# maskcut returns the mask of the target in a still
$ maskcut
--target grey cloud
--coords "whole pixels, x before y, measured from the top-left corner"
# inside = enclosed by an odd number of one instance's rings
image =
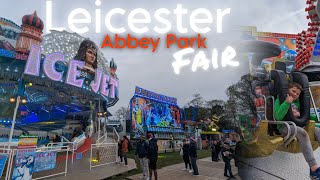
[[[168,8],[171,12],[169,18],[172,22],[173,28],[172,32],[176,34],[176,18],[172,13],[178,3],[189,9],[188,15],[184,17],[185,26],[190,30],[188,16],[193,9],[200,8],[208,8],[215,18],[215,13],[217,8],[231,8],[231,15],[226,16],[223,27],[228,31],[235,25],[244,25],[257,26],[259,31],[290,33],[297,33],[307,28],[306,14],[303,10],[305,7],[305,1],[280,0],[276,1],[264,0],[221,0],[215,1],[209,0],[187,1],[158,0],[150,2],[150,0],[138,1],[130,2],[122,0],[118,1],[102,0],[101,8],[102,16],[102,23],[101,21],[102,32],[98,34],[94,33],[95,26],[94,11],[97,7],[94,0],[86,1],[56,0],[52,2],[54,6],[53,13],[54,17],[52,22],[57,26],[67,26],[67,17],[71,10],[75,8],[84,8],[88,10],[93,18],[92,23],[89,27],[91,31],[81,36],[88,37],[94,41],[100,46],[105,35],[111,33],[105,28],[104,21],[104,16],[110,9],[118,7],[124,9],[128,12],[135,8],[145,8],[150,12],[152,17],[155,10],[159,8]],[[211,65],[207,73],[200,69],[195,73],[191,72],[191,66],[181,68],[181,75],[174,75],[172,65],[173,59],[172,54],[178,50],[177,48],[165,49],[163,42],[162,43],[156,53],[152,53],[150,49],[144,50],[133,50],[125,49],[121,50],[113,49],[101,49],[107,59],[113,57],[118,65],[118,69],[117,73],[120,79],[120,100],[114,107],[110,108],[110,112],[114,112],[121,106],[127,106],[131,97],[133,96],[135,85],[154,91],[158,93],[178,98],[179,105],[184,106],[191,98],[192,94],[199,93],[207,100],[214,99],[222,99],[226,100],[225,89],[233,83],[237,82],[242,74],[247,73],[247,62],[240,62],[242,67],[236,68],[229,67],[229,68],[214,70]],[[31,0],[27,1],[9,0],[3,0],[0,9],[0,17],[5,17],[19,24],[23,15],[32,13],[35,9],[45,23],[45,1]],[[204,35],[208,40],[208,48],[205,52],[210,60],[212,48],[219,48],[223,49],[229,43],[233,42],[235,38],[216,38],[215,26],[213,23],[211,33]],[[123,25],[127,28],[127,15],[123,17],[118,16],[114,25]],[[151,31],[146,36],[161,37],[164,42],[164,36]],[[153,18],[153,21],[148,27],[151,29],[156,25]],[[184,36],[189,36],[193,34],[187,34]]]

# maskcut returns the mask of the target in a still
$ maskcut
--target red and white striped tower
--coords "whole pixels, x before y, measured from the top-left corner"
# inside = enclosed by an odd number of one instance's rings
[[[42,20],[37,16],[36,11],[32,14],[23,16],[22,21],[22,30],[19,34],[16,44],[16,52],[19,52],[25,54],[29,53],[30,49],[33,43],[34,44],[40,46],[42,41],[42,37],[41,36],[43,32],[42,31],[44,27],[44,24]]]

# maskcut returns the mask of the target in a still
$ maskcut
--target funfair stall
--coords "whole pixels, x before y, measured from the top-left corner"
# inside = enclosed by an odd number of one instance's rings
[[[150,91],[136,86],[134,95],[130,101],[130,111],[132,123],[132,138],[135,139],[139,138],[141,135],[145,135],[150,132],[158,139],[158,145],[160,151],[169,151],[174,149],[172,148],[178,148],[179,141],[184,138],[184,132],[182,128],[181,117],[181,113],[180,109],[177,104],[177,99],[156,93]]]

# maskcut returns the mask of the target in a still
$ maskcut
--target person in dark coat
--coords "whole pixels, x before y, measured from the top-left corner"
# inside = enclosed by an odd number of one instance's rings
[[[217,144],[217,142],[218,141],[214,140],[210,142],[211,153],[212,161],[218,162],[218,156],[216,148]]]
[[[233,156],[233,151],[234,153],[233,149],[231,149],[229,144],[230,143],[226,142],[225,141],[224,146],[221,150],[222,158],[225,163],[224,174],[224,176],[234,178],[234,175],[232,174],[231,165],[231,160]],[[228,174],[229,171],[229,176]]]
[[[217,156],[217,160],[220,161],[220,158],[218,158],[222,155],[220,154],[221,150],[221,147],[222,145],[220,140],[216,142],[218,143],[216,145],[215,143],[215,148]]]
[[[53,138],[52,142],[55,143],[61,142],[61,137],[57,134],[55,134]]]
[[[187,139],[184,139],[183,141],[183,145],[182,149],[183,153],[183,159],[185,164],[185,168],[183,170],[189,171],[189,170],[191,171],[192,170],[191,165],[189,154],[189,151],[190,145]],[[189,165],[189,169],[188,167]]]
[[[120,159],[121,164],[123,161],[122,148],[122,141],[121,139],[118,143],[118,156]]]
[[[159,179],[158,178],[157,173],[157,168],[156,168],[158,156],[158,150],[157,139],[154,138],[152,133],[148,133],[148,137],[149,141],[148,146],[148,153],[147,157],[149,160],[149,176],[150,180],[152,179],[152,171],[154,172],[155,180]]]
[[[193,138],[191,138],[189,150],[189,154],[193,171],[190,172],[193,172],[193,175],[197,176],[199,175],[198,168],[196,163],[197,157],[197,149],[196,140]]]
[[[242,152],[241,153],[242,149],[242,144],[241,139],[239,134],[236,134],[235,139],[236,143],[237,141],[235,148],[234,156],[233,157],[235,162],[235,166],[238,167],[239,167],[239,163]]]
[[[137,143],[135,155],[137,155],[139,158],[140,164],[143,171],[143,177],[141,178],[148,179],[149,179],[149,171],[147,155],[148,155],[148,144],[145,140],[145,136],[143,135],[141,135],[140,139]]]

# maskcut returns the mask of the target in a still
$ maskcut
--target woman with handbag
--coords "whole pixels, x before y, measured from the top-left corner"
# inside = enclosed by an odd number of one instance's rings
[[[190,145],[188,140],[184,139],[183,141],[183,145],[181,150],[182,150],[180,154],[182,154],[185,165],[185,168],[182,170],[188,171],[192,171],[191,164],[189,156],[189,149]],[[188,167],[189,165],[189,169]]]

